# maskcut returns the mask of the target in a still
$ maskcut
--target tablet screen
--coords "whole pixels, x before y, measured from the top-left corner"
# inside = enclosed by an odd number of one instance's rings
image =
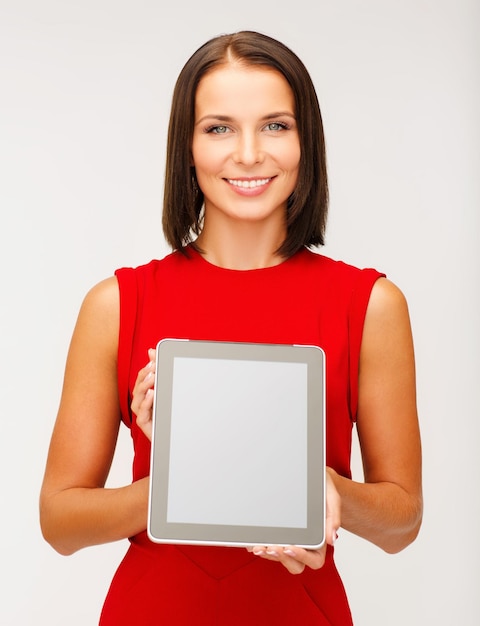
[[[300,363],[194,358],[174,358],[167,514],[167,522],[262,526],[307,527],[307,364]]]

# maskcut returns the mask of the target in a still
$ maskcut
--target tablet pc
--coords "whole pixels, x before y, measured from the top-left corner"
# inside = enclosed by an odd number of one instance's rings
[[[325,507],[325,355],[320,347],[308,346],[165,339],[157,344],[148,524],[147,532],[151,540],[159,543],[237,546],[268,545],[295,545],[314,549],[324,543]]]

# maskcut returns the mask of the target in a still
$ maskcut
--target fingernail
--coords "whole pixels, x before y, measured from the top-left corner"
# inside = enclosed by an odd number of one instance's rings
[[[259,556],[263,555],[265,552],[265,550],[261,549],[255,549],[254,551],[253,549],[253,554]]]
[[[276,550],[268,549],[265,553],[271,556],[275,556],[277,557],[279,556],[277,551]]]
[[[290,549],[286,548],[288,549],[284,549],[284,553],[289,556],[295,557],[296,555],[294,551]]]

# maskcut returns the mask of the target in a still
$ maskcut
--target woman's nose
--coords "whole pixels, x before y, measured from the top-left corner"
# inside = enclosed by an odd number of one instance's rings
[[[263,161],[264,155],[259,137],[254,133],[243,133],[238,137],[233,156],[234,161],[237,163],[247,165],[253,165]]]

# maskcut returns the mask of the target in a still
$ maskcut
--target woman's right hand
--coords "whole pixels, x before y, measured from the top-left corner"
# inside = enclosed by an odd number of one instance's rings
[[[336,472],[327,466],[326,471],[326,513],[325,534],[326,540],[322,547],[318,549],[306,549],[295,546],[289,546],[283,547],[271,545],[269,546],[253,546],[246,549],[261,558],[281,563],[291,574],[301,574],[306,567],[316,570],[322,568],[325,562],[327,548],[327,544],[333,546],[337,537],[337,533],[341,524],[341,499],[334,483],[333,476]]]
[[[133,396],[131,404],[131,408],[136,417],[136,423],[149,440],[151,441],[152,437],[152,421],[155,373],[156,369],[156,350],[151,347],[148,351],[149,361],[146,366],[139,371],[133,391]]]

